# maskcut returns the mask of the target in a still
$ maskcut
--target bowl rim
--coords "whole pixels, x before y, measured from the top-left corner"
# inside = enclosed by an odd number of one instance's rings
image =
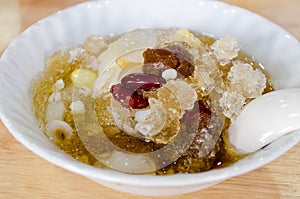
[[[163,176],[157,176],[146,174],[129,174],[107,169],[100,169],[80,162],[68,156],[60,154],[57,157],[53,158],[53,156],[48,154],[46,150],[33,145],[30,141],[25,139],[19,131],[15,129],[13,124],[7,116],[6,111],[5,104],[0,103],[0,117],[3,123],[12,135],[29,150],[51,163],[72,172],[77,173],[92,179],[97,179],[113,183],[117,183],[137,186],[150,187],[156,186],[158,185],[163,187],[174,186],[190,185],[202,183],[222,181],[228,178],[246,173],[264,165],[277,158],[287,151],[299,142],[300,136],[287,145],[275,154],[266,157],[258,163],[251,164],[246,167],[239,167],[237,171],[231,167],[226,167],[193,174],[175,174]],[[59,11],[40,20],[30,26],[16,37],[8,46],[3,53],[0,59],[0,73],[3,73],[5,63],[5,59],[9,54],[9,52],[23,35],[26,35],[33,28],[44,23],[52,18],[74,10],[83,8],[84,7],[95,6],[101,2],[112,2],[123,1],[121,0],[98,0],[96,1],[91,1],[83,2]],[[300,50],[300,43],[295,37],[274,23],[259,15],[242,8],[222,2],[217,1],[197,0],[193,0],[196,2],[202,2],[205,4],[213,4],[227,8],[234,9],[245,14],[250,15],[274,26],[278,30],[289,36],[291,40],[298,43]],[[3,95],[2,91],[0,91],[0,97],[4,96]],[[297,131],[298,133],[300,135],[300,131]]]

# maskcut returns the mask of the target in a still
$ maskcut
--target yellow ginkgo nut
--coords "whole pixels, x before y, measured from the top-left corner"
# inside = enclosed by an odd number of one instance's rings
[[[84,86],[86,86],[92,88],[93,84],[97,77],[97,73],[94,71],[90,69],[79,68],[79,69],[74,70],[71,75],[71,79],[74,85],[79,87]]]

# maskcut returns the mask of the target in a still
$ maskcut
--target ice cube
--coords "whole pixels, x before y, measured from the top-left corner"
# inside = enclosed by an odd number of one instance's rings
[[[237,57],[241,46],[240,45],[236,39],[236,38],[230,35],[221,38],[214,43],[211,47],[217,59],[222,66],[224,66],[230,62],[233,58]]]
[[[253,70],[252,66],[250,64],[244,63],[240,61],[234,61],[232,66],[228,74],[227,78],[229,81],[231,85],[229,85],[230,89],[231,90],[235,90],[241,92],[244,97],[247,98],[255,98],[261,95],[264,90],[266,86],[266,78],[264,74],[259,69]]]
[[[231,92],[225,91],[219,101],[220,106],[222,109],[224,115],[232,120],[234,120],[240,113],[245,103],[245,98],[241,93],[233,91],[234,92]]]

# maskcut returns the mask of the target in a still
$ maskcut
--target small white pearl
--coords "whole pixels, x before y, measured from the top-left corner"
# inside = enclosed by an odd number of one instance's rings
[[[167,80],[174,79],[177,77],[177,71],[174,69],[168,69],[164,71],[163,70],[162,77]]]

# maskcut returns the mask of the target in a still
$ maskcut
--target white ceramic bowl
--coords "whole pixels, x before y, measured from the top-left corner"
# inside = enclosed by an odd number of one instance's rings
[[[242,50],[253,56],[265,65],[266,69],[272,77],[277,80],[277,88],[300,87],[300,44],[295,38],[276,25],[257,15],[243,9],[215,1],[186,0],[104,0],[83,3],[57,13],[38,22],[25,31],[12,42],[4,53],[1,59],[0,87],[1,97],[0,101],[1,119],[14,137],[29,149],[41,157],[56,165],[89,178],[97,182],[114,189],[132,193],[151,195],[169,195],[187,193],[205,188],[229,178],[251,171],[273,160],[281,155],[299,142],[300,138],[300,131],[295,132],[278,140],[266,147],[226,168],[195,174],[179,174],[167,176],[137,175],[132,175],[111,170],[99,169],[79,162],[65,154],[49,141],[37,125],[31,109],[31,99],[30,90],[31,80],[43,69],[45,56],[59,49],[81,44],[88,35],[95,34],[106,36],[112,33],[119,33],[138,28],[155,27],[184,27],[197,32],[204,32],[217,37],[230,34],[235,35],[242,45]]]

